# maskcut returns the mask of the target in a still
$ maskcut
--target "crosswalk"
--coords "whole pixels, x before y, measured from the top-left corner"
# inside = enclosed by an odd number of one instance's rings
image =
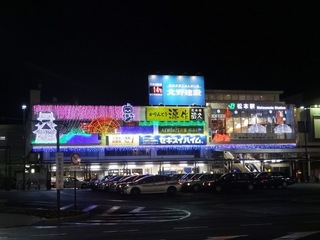
[[[296,232],[281,236],[282,237],[271,239],[274,240],[296,240],[310,236],[314,235],[320,232],[320,231],[311,231],[309,232]],[[250,236],[248,235],[228,235],[224,236],[217,236],[209,237],[203,240],[225,240],[241,238],[242,239],[250,238]]]
[[[192,214],[189,212],[184,210],[171,208],[154,208],[137,206],[135,207],[114,205],[116,206],[110,206],[106,209],[100,209],[98,214],[94,214],[91,218],[75,221],[65,222],[64,225],[69,226],[110,226],[126,224],[134,224],[157,223],[163,222],[176,221],[187,218]],[[303,239],[307,237],[312,237],[309,239],[319,239],[320,235],[320,231],[307,231],[303,232],[293,232],[275,237],[271,240],[283,240],[287,239],[294,240]],[[204,240],[213,240],[246,239],[253,239],[249,234],[243,234],[239,235],[211,236],[204,238]],[[180,232],[190,230],[190,227],[173,227],[172,231],[176,230]],[[83,211],[88,212],[97,208],[97,205],[92,205],[81,210]],[[108,231],[108,233],[115,233],[118,231],[113,229],[112,231]],[[208,228],[205,226],[201,226],[202,229]],[[140,231],[138,228],[133,231]],[[316,238],[311,238],[315,236],[319,236]],[[195,231],[197,227],[193,227]]]
[[[192,214],[189,212],[184,210],[171,208],[158,208],[134,207],[117,206],[113,206],[98,214],[94,214],[91,218],[80,221],[67,223],[64,224],[75,224],[79,225],[83,224],[88,225],[105,225],[128,224],[135,224],[152,223],[161,222],[176,221],[181,220],[190,216]]]

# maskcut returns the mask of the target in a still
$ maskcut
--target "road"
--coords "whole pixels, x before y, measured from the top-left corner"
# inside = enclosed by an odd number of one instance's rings
[[[90,239],[94,238],[113,239],[154,239],[158,240],[171,239],[197,240],[232,239],[320,239],[320,184],[306,184],[294,184],[286,189],[271,189],[261,190],[251,193],[234,192],[217,194],[209,193],[179,193],[174,196],[163,194],[142,195],[135,197],[112,194],[104,192],[97,192],[86,189],[76,191],[76,203],[73,189],[66,189],[61,192],[61,209],[73,209],[76,204],[77,209],[85,210],[90,213],[85,217],[74,219],[62,219],[58,221],[46,221],[30,226],[15,228],[1,228],[0,239]],[[0,193],[0,199],[6,199],[11,206],[42,208],[56,207],[57,202],[55,189],[50,191],[38,191],[22,192],[12,191]]]

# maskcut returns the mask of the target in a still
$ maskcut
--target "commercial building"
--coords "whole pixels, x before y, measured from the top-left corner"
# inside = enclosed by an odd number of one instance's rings
[[[320,151],[315,142],[313,149],[302,141],[318,139],[318,118],[320,112],[316,110],[295,108],[294,104],[288,104],[280,100],[281,91],[247,91],[225,90],[205,90],[203,76],[159,76],[151,75],[149,79],[149,106],[134,106],[127,102],[119,106],[63,104],[41,104],[40,91],[32,91],[30,105],[26,128],[27,139],[26,150],[27,154],[24,165],[25,177],[21,170],[22,164],[10,168],[10,175],[20,180],[24,178],[36,183],[37,188],[45,187],[56,177],[76,175],[79,179],[93,179],[112,174],[156,174],[200,172],[255,171],[282,171],[296,177],[297,181],[316,180],[318,175],[317,155]],[[307,134],[306,128],[301,130],[308,123],[311,134]],[[13,162],[7,158],[4,170],[8,168],[8,162]],[[304,114],[310,114],[307,119]]]

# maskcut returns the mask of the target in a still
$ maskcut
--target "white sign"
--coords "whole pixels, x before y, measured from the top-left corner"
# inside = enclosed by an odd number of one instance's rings
[[[139,144],[139,137],[136,135],[128,135],[123,134],[119,135],[109,135],[107,139],[108,140],[108,144],[106,145],[113,146],[138,146]]]
[[[59,190],[64,188],[64,183],[63,179],[64,171],[64,154],[61,152],[57,152],[56,155],[56,185],[56,189]]]
[[[286,110],[286,106],[256,106],[256,109],[261,110]]]

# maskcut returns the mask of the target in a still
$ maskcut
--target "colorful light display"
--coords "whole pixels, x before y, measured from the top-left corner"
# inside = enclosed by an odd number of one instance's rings
[[[205,128],[206,122],[202,120],[186,121],[146,121],[146,107],[134,107],[127,105],[121,106],[105,106],[41,105],[34,105],[34,113],[38,120],[34,134],[43,134],[37,137],[32,149],[36,152],[56,152],[56,138],[55,123],[56,119],[65,121],[68,125],[68,132],[63,132],[59,140],[61,144],[60,149],[65,152],[104,151],[110,151],[114,150],[121,151],[126,151],[134,149],[143,150],[152,148],[156,149],[167,150],[173,149],[180,150],[196,150],[251,149],[286,149],[296,147],[296,144],[239,144],[225,143],[230,139],[225,139],[216,143],[207,144],[206,135],[199,135],[190,133],[178,135],[174,134],[159,134],[159,126],[168,127],[195,127],[200,126]],[[96,119],[112,119],[112,121],[117,123],[116,128],[112,128],[112,131],[103,131],[79,132],[81,130],[80,123],[89,123]],[[139,136],[139,145],[135,144],[127,147],[122,141],[120,145],[115,144],[111,146],[107,144],[102,144],[102,139],[107,139],[108,134],[130,135],[135,135]],[[124,107],[130,111],[126,111],[129,115],[124,114]],[[153,145],[152,139],[158,143]],[[129,126],[122,126],[125,124],[132,124]],[[107,125],[99,124],[103,127]]]
[[[38,115],[41,112],[53,112],[56,119],[63,120],[74,120],[78,119],[83,120],[87,120],[91,121],[91,120],[99,117],[106,116],[113,118],[117,120],[123,120],[123,106],[103,106],[81,105],[33,105],[33,111],[34,115]],[[144,111],[144,107],[133,107],[133,112],[136,121],[144,120],[146,119],[140,119],[140,117],[145,115],[139,113]]]
[[[81,124],[82,129],[87,133],[98,134],[117,133],[117,131],[120,127],[120,125],[117,120],[114,119],[110,117],[99,117],[94,119],[88,124]]]
[[[139,124],[141,126],[204,126],[207,124],[203,121],[179,121],[175,122],[161,121],[140,121]]]
[[[152,149],[150,148],[162,150],[168,149],[168,150],[172,149],[183,150],[197,150],[201,149],[208,150],[219,150],[252,149],[292,149],[296,147],[296,144],[213,144],[209,145],[201,146],[193,145],[171,146],[143,146],[135,147],[135,149],[141,150]],[[96,152],[97,151],[104,151],[108,150],[110,151],[114,150],[121,151],[127,151],[132,150],[132,147],[127,147],[97,146],[61,146],[60,149],[64,152],[75,152],[92,151]],[[55,152],[57,147],[52,146],[34,146],[33,149],[36,152]]]

